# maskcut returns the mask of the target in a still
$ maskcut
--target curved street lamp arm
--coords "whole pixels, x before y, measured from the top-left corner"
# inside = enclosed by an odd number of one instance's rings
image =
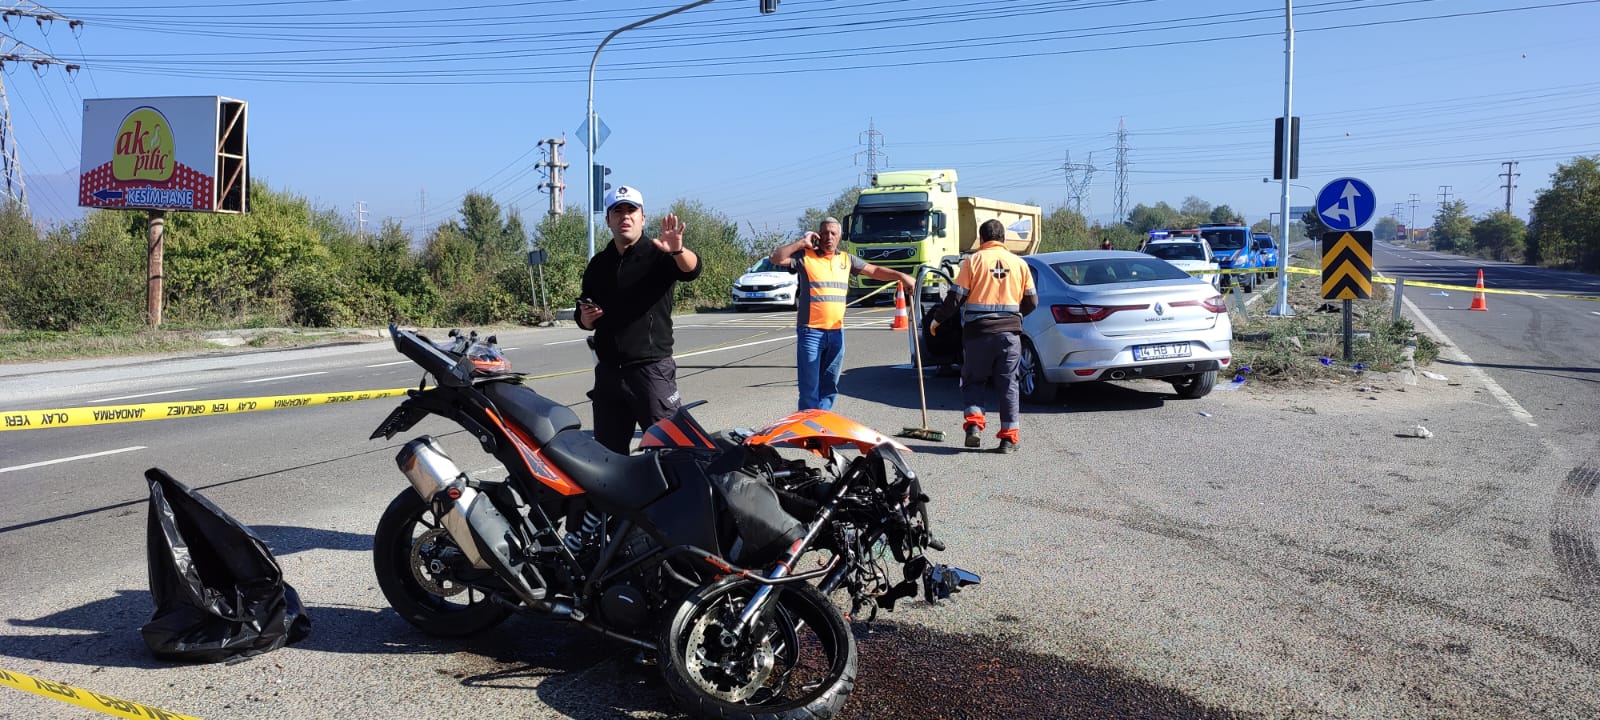
[[[624,26],[612,31],[604,38],[595,51],[592,57],[588,75],[588,97],[586,118],[587,134],[586,144],[588,160],[586,171],[588,181],[586,187],[586,204],[589,213],[586,221],[588,240],[588,256],[593,257],[595,253],[594,244],[594,228],[593,221],[595,180],[594,175],[594,161],[596,134],[597,132],[594,109],[594,84],[595,72],[599,54],[612,39],[624,32],[693,8],[713,2],[715,0],[697,0],[682,6]]]

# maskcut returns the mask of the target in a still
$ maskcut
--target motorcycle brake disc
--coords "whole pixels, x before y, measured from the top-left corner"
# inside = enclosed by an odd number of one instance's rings
[[[749,698],[762,688],[772,672],[776,660],[770,636],[762,632],[760,646],[753,648],[744,648],[743,652],[730,648],[721,648],[717,641],[727,620],[736,620],[737,614],[725,609],[720,611],[703,613],[695,622],[688,639],[687,668],[705,693],[727,702],[741,702]]]
[[[410,554],[410,566],[414,577],[422,588],[432,594],[442,597],[451,597],[466,590],[466,586],[461,584],[444,585],[437,577],[448,567],[440,557],[443,550],[452,546],[441,541],[449,538],[448,531],[443,526],[429,530],[413,541]]]

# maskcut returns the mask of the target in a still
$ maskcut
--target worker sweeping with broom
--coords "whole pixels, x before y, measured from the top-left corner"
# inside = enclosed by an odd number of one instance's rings
[[[1020,361],[1022,318],[1037,307],[1037,293],[1033,278],[1023,260],[1008,249],[1004,244],[1005,225],[991,218],[979,227],[980,250],[965,258],[943,303],[934,312],[929,329],[931,336],[959,310],[962,320],[963,353],[961,381],[966,448],[979,448],[982,443],[981,434],[986,428],[984,404],[987,384],[995,383],[1001,395],[998,453],[1016,452],[1020,443],[1020,401],[1017,375]]]

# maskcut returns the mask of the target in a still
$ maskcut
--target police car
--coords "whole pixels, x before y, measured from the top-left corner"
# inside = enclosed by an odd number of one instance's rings
[[[1171,233],[1167,231],[1153,231],[1140,249],[1141,252],[1161,259],[1211,284],[1215,287],[1219,287],[1218,263],[1208,242],[1196,234]]]
[[[1199,227],[1200,237],[1209,243],[1220,269],[1227,270],[1245,270],[1258,271],[1264,267],[1259,254],[1254,248],[1251,229],[1239,223],[1206,223]],[[1236,281],[1244,292],[1252,292],[1259,280],[1258,272],[1223,274],[1219,287],[1227,288]]]

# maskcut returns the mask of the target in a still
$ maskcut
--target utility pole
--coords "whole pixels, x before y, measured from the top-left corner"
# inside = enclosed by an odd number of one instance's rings
[[[866,186],[871,184],[871,179],[878,171],[878,158],[884,154],[878,149],[882,144],[882,133],[875,130],[875,122],[873,118],[869,118],[869,128],[861,133],[858,139],[858,144],[864,141],[867,146],[866,150],[855,153],[857,158],[864,154],[867,158],[866,170],[867,182],[859,184]],[[887,157],[884,155],[884,165],[887,165]]]
[[[1509,215],[1512,211],[1512,191],[1517,187],[1514,182],[1516,177],[1520,177],[1520,173],[1515,172],[1518,161],[1504,161],[1501,164],[1506,167],[1506,172],[1497,175],[1506,178],[1506,182],[1502,186],[1506,192],[1506,199],[1505,210]]]
[[[1070,159],[1070,151],[1068,149],[1063,167],[1065,178],[1068,202],[1072,203],[1075,212],[1085,218],[1084,210],[1093,174],[1097,170],[1092,161],[1093,152],[1089,156],[1089,161],[1085,163],[1072,163]]]
[[[426,231],[427,213],[427,200],[425,188],[419,188],[419,220],[418,225]]]
[[[1418,194],[1412,192],[1409,197],[1410,215],[1410,224],[1408,224],[1408,240],[1414,240],[1415,226],[1415,215],[1416,209],[1420,203]]]
[[[563,214],[564,208],[563,192],[566,186],[563,177],[563,171],[570,165],[562,161],[561,152],[566,142],[564,136],[560,138],[547,138],[540,141],[539,145],[546,146],[546,159],[535,165],[543,171],[548,167],[548,181],[539,183],[538,190],[549,190],[550,200],[549,216],[558,217]]]
[[[1115,170],[1115,216],[1112,222],[1122,222],[1126,219],[1128,186],[1127,180],[1128,168],[1128,154],[1127,133],[1125,123],[1125,118],[1119,118],[1119,127],[1117,135]]]
[[[19,162],[18,143],[13,127],[7,94],[4,85],[4,73],[0,73],[0,169],[5,197],[20,204],[25,213],[29,213],[23,175]],[[49,65],[63,65],[70,76],[81,66],[64,62],[47,53],[32,47],[8,35],[0,33],[0,70],[4,70],[6,62],[29,63],[36,73]],[[82,27],[83,21],[64,17],[38,4],[21,0],[9,0],[0,14],[9,28],[11,18],[31,17],[42,30],[47,22],[63,21],[75,32]]]
[[[1442,210],[1444,206],[1449,205],[1452,186],[1448,185],[1441,185],[1439,195],[1441,199],[1439,205]]]
[[[365,205],[365,200],[359,200],[355,202],[355,208],[353,213],[356,219],[358,227],[358,236],[364,238],[366,235],[365,228],[367,211]]]

